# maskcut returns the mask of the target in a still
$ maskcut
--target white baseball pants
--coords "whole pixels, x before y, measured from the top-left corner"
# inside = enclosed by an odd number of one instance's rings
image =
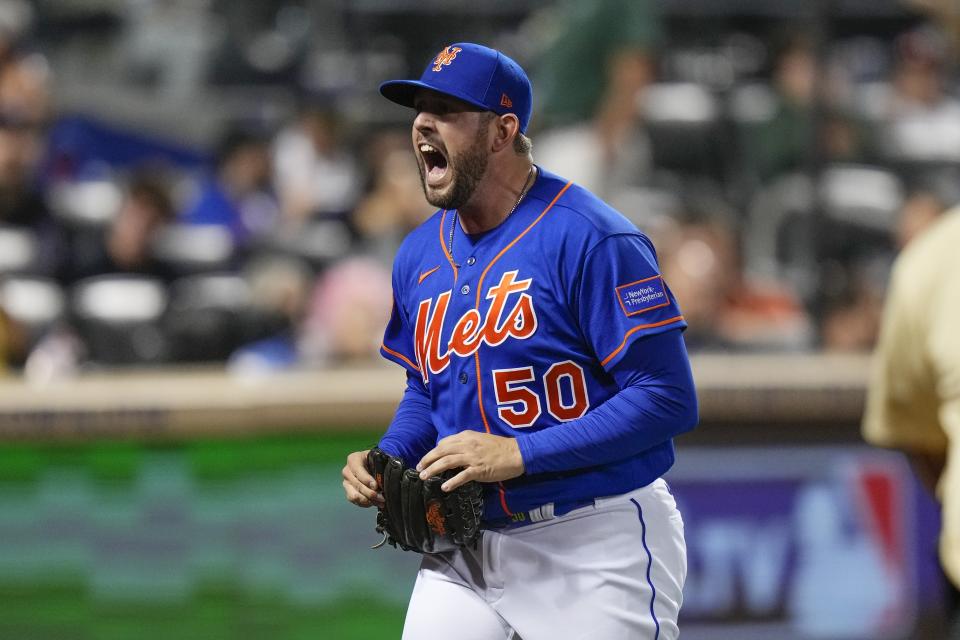
[[[593,504],[553,519],[513,529],[484,532],[478,548],[424,556],[409,605],[402,640],[435,640],[442,637],[464,640],[672,640],[678,637],[677,620],[687,568],[682,518],[665,482],[660,478],[648,486],[626,494],[598,499]]]

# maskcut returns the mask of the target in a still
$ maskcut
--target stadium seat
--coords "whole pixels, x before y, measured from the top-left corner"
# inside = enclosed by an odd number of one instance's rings
[[[823,270],[820,286],[821,292],[834,291],[853,284],[851,279],[858,270],[870,269],[879,273],[888,264],[895,250],[894,242],[897,224],[905,197],[902,181],[896,173],[885,168],[873,166],[840,164],[829,166],[820,174],[817,190],[818,203],[822,214],[818,227],[815,251]]]
[[[727,97],[726,107],[728,115],[733,122],[741,126],[749,126],[761,124],[770,121],[775,115],[778,103],[775,92],[769,84],[755,82],[740,85],[734,88]]]
[[[64,292],[57,283],[48,279],[28,277],[11,277],[0,282],[0,307],[21,326],[26,329],[31,341],[39,337],[44,331],[63,318],[66,304]]]
[[[868,122],[875,125],[882,123],[887,113],[892,97],[892,89],[888,81],[870,81],[855,84],[851,93],[851,107],[858,116]]]
[[[790,173],[773,180],[769,185],[756,192],[751,201],[744,226],[743,252],[744,256],[744,272],[748,277],[771,281],[788,281],[805,297],[811,297],[816,286],[815,276],[809,262],[812,240],[810,227],[816,202],[814,182],[807,175],[800,173]]]
[[[0,274],[26,273],[36,266],[38,259],[38,242],[34,233],[27,229],[8,226],[0,226]]]
[[[224,361],[240,346],[270,333],[278,324],[262,317],[253,306],[250,287],[243,277],[227,273],[196,274],[176,281],[170,287],[170,304],[163,321],[165,333],[170,339],[170,358],[177,363]]]
[[[71,227],[93,227],[98,228],[108,225],[115,217],[122,203],[123,194],[117,184],[109,180],[102,179],[73,182],[65,182],[55,185],[51,190],[49,201],[52,210],[59,219]]]
[[[235,247],[230,231],[225,227],[218,225],[201,225],[175,224],[167,227],[159,233],[151,248],[155,260],[176,276],[185,276],[230,270],[235,256]]]
[[[720,118],[721,112],[716,97],[706,88],[698,83],[657,83],[645,89],[640,98],[638,106],[652,145],[654,165],[658,168],[693,174],[721,177],[724,172],[725,148]]]
[[[897,214],[904,197],[901,181],[895,173],[880,167],[844,164],[831,166],[825,169],[821,175],[818,190],[818,195],[825,214],[834,220],[876,231],[890,232],[895,224]]]
[[[702,125],[714,122],[718,115],[716,100],[706,88],[697,83],[657,83],[644,90],[640,103],[643,115],[648,121],[660,123],[673,123],[695,125]]]
[[[678,194],[670,190],[650,187],[632,187],[618,190],[609,197],[610,204],[625,216],[639,228],[646,231],[653,227],[657,227],[662,224],[664,219],[673,219],[679,217],[683,212],[683,204]]]
[[[71,294],[71,308],[79,333],[87,348],[90,360],[102,364],[120,365],[161,363],[167,359],[168,342],[160,327],[160,321],[168,304],[168,294],[164,285],[156,279],[112,274],[82,280],[73,287]]]
[[[319,220],[297,228],[282,229],[266,241],[267,248],[271,252],[302,259],[318,270],[346,256],[351,249],[351,238],[350,231],[343,222],[336,220]]]
[[[825,168],[816,181],[806,174],[788,174],[776,179],[755,195],[748,214],[744,242],[746,271],[753,276],[789,282],[809,301],[817,295],[819,261],[834,260],[845,263],[863,256],[889,251],[891,232],[903,199],[903,188],[897,175],[884,168],[864,165],[836,164]]]

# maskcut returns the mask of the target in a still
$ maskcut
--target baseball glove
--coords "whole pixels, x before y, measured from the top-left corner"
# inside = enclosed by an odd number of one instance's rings
[[[374,549],[388,543],[404,550],[428,553],[448,551],[460,546],[475,545],[479,538],[483,504],[482,487],[476,482],[470,481],[447,493],[440,488],[442,483],[456,474],[458,470],[450,470],[422,481],[416,469],[406,467],[403,460],[375,447],[368,452],[367,467],[378,482],[386,504],[378,509],[376,530],[385,537]]]

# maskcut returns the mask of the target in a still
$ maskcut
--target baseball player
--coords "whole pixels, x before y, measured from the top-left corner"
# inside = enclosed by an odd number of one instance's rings
[[[682,520],[662,475],[674,464],[673,437],[694,427],[698,418],[695,391],[683,340],[684,318],[661,275],[652,243],[620,214],[589,192],[532,163],[528,130],[533,92],[523,68],[502,53],[475,43],[448,45],[430,61],[419,80],[387,81],[379,89],[386,98],[416,110],[411,137],[427,200],[440,210],[405,239],[396,257],[393,273],[394,308],[380,352],[407,370],[407,389],[378,447],[419,470],[423,479],[458,469],[442,486],[445,492],[475,480],[484,488],[483,533],[477,545],[424,555],[408,609],[403,639],[670,639],[678,637],[677,619],[687,567]],[[342,477],[347,499],[358,506],[383,505],[380,487],[365,465],[367,452],[350,453]]]
[[[875,353],[862,426],[863,437],[874,445],[901,450],[907,455],[919,479],[940,501],[942,509],[939,549],[942,568],[949,582],[947,599],[950,630],[944,637],[960,640],[960,468],[960,331],[960,254],[956,251],[960,238],[960,208],[954,208],[910,242],[895,261],[887,294],[881,331]]]

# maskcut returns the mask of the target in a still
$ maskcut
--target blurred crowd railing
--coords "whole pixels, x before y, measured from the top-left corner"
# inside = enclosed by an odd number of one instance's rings
[[[405,384],[402,371],[380,366],[238,376],[212,369],[97,373],[37,386],[15,377],[0,382],[0,441],[73,441],[99,438],[153,441],[239,437],[262,434],[351,432],[374,433],[389,422]],[[857,436],[846,427],[857,424],[862,410],[869,358],[861,355],[793,354],[795,355],[693,355],[703,428],[684,441],[710,442],[718,436],[727,445],[738,441],[732,430],[755,435],[776,426],[787,439],[808,440],[803,434],[826,433],[830,439],[848,440]],[[792,436],[781,429],[796,429]]]

